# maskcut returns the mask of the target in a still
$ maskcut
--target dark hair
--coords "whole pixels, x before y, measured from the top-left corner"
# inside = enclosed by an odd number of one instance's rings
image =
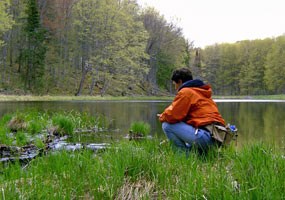
[[[193,80],[193,78],[192,74],[190,70],[186,68],[180,68],[182,69],[178,69],[173,71],[171,80],[176,82],[177,84],[179,80],[182,80],[182,83],[187,82],[185,81]]]

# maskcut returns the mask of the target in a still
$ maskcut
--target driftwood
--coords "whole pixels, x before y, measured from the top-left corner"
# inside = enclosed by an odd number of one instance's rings
[[[21,163],[25,163],[29,161],[37,156],[42,154],[43,153],[43,149],[40,149],[36,147],[37,146],[30,144],[32,145],[28,145],[21,147],[13,146],[9,146],[1,145],[0,148],[0,156],[1,154],[0,162],[4,162],[13,161],[11,162],[20,161]]]
[[[42,131],[48,134],[46,135],[44,142],[44,148],[39,148],[33,144],[26,145],[21,147],[15,146],[11,146],[0,144],[0,163],[11,162],[19,161],[21,163],[25,164],[38,156],[44,155],[50,151],[61,150],[73,151],[77,150],[86,149],[96,151],[105,149],[110,144],[104,143],[91,143],[87,144],[75,143],[71,143],[65,142],[69,136],[65,135],[66,136],[61,136],[58,132],[56,128],[50,128],[50,129]],[[88,132],[92,132],[92,130],[75,130],[76,133]]]

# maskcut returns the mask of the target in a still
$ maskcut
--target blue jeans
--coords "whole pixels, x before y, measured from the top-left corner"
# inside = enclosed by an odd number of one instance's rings
[[[199,153],[207,152],[209,148],[215,144],[214,140],[211,138],[210,133],[209,131],[202,129],[196,129],[192,126],[183,122],[172,124],[165,122],[162,123],[162,128],[164,132],[168,138],[174,145],[176,147],[181,150],[190,151],[193,147],[197,148]]]

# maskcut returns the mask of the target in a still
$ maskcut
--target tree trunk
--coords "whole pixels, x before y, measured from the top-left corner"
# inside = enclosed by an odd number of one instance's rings
[[[157,92],[158,88],[156,79],[157,71],[157,64],[156,57],[152,57],[151,55],[150,62],[150,69],[147,77],[147,81],[150,83],[149,94],[147,95],[155,95]]]
[[[87,69],[89,69],[88,66],[84,66],[86,65],[85,60],[86,59],[82,59],[81,68],[82,66],[82,74],[81,79],[78,90],[77,91],[75,95],[75,96],[79,96],[81,95],[85,80],[87,74],[89,70]]]
[[[23,61],[22,56],[22,52],[23,54],[22,49],[19,49],[19,62],[18,60],[19,64],[17,72],[20,73],[21,73],[22,61]]]
[[[2,58],[3,66],[3,67],[1,79],[1,83],[5,83],[6,71],[7,54],[7,49],[6,45],[5,45],[2,50],[2,56],[3,60]]]
[[[90,95],[92,96],[93,94],[94,89],[96,82],[95,74],[94,74],[92,70],[92,79],[90,87],[89,94]]]
[[[102,98],[104,96],[109,85],[109,80],[104,78],[104,83],[103,87],[100,91],[100,94]]]
[[[87,71],[85,70],[83,70],[81,79],[78,90],[77,91],[75,95],[76,96],[80,96],[81,95],[85,80],[87,73]]]

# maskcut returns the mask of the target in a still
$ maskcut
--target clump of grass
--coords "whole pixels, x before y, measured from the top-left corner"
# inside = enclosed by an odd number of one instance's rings
[[[13,116],[10,114],[6,114],[1,118],[0,122],[0,126],[3,127],[3,126],[7,126],[8,122],[12,119]]]
[[[77,129],[78,128],[95,129],[99,129],[104,127],[108,127],[110,124],[110,120],[109,120],[105,117],[99,114],[96,114],[96,116],[91,116],[86,112],[80,112],[72,111],[64,114],[67,116],[71,119]]]
[[[27,131],[31,133],[33,135],[37,134],[35,133],[40,133],[43,129],[43,125],[38,122],[39,121],[34,120],[32,121],[28,124]]]
[[[39,138],[35,138],[34,143],[37,148],[41,149],[45,147],[45,145],[43,141]]]
[[[13,139],[14,138],[10,137],[8,133],[9,133],[9,129],[7,127],[1,126],[0,127],[0,144],[12,145]]]
[[[149,124],[142,121],[138,121],[140,122],[133,122],[130,127],[130,132],[131,134],[143,137],[145,137],[150,134],[150,126]]]
[[[18,146],[23,146],[27,144],[28,144],[29,141],[27,136],[24,132],[20,131],[21,132],[17,132],[16,135],[16,142]]]
[[[48,117],[45,113],[36,111],[37,110],[31,110],[29,111],[17,112],[13,114],[9,114],[5,115],[4,116],[5,119],[1,120],[4,126],[6,124],[8,128],[13,132],[21,131],[25,131],[32,134],[35,134],[39,132],[46,126],[48,121]],[[6,120],[7,120],[9,119],[8,123]]]
[[[0,120],[0,144],[2,144],[11,145],[13,141],[13,140],[8,134],[10,130],[7,126],[8,122],[12,119],[12,115],[8,114],[4,115]]]
[[[58,132],[60,135],[73,134],[74,129],[74,125],[71,119],[66,116],[60,114],[58,115],[57,115],[52,118],[52,122],[54,126],[58,127]]]
[[[24,116],[16,116],[14,117],[10,120],[8,124],[8,129],[9,127],[10,131],[15,132],[19,131],[24,130],[27,128],[27,125],[24,118],[22,117]]]

